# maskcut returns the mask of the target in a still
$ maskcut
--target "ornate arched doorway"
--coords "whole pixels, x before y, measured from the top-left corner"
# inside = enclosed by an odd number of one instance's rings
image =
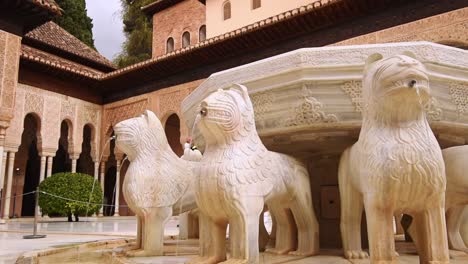
[[[181,137],[180,128],[180,120],[177,114],[173,114],[168,117],[168,118],[165,123],[165,133],[172,150],[179,156],[183,156],[183,149],[180,142],[180,135]]]
[[[69,143],[69,137],[71,130],[71,123],[65,119],[61,124],[60,135],[58,145],[58,149],[54,158],[52,169],[52,173],[65,172],[71,172],[71,162],[68,151]]]
[[[77,172],[89,174],[87,175],[94,175],[94,163],[91,155],[93,138],[94,138],[94,134],[93,136],[94,131],[90,124],[88,124],[84,126],[83,131],[83,136],[82,149],[81,153],[77,162]]]
[[[35,190],[39,184],[40,170],[40,159],[38,151],[38,139],[40,128],[40,119],[35,115],[30,113],[24,117],[24,128],[21,137],[21,141],[15,161],[13,180],[13,196],[29,193]],[[12,205],[14,208],[14,216],[34,216],[34,195],[30,194],[23,196],[18,196]]]

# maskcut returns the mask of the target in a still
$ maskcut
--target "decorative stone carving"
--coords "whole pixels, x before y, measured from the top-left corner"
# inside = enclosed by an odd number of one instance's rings
[[[44,97],[41,95],[33,93],[26,93],[25,98],[25,113],[34,113],[38,115],[42,115],[44,106]]]
[[[355,109],[355,111],[361,113],[362,111],[362,82],[353,80],[354,81],[349,81],[344,83],[341,87],[341,88],[347,95],[351,97],[352,104],[354,105]]]
[[[442,113],[443,113],[442,109],[441,109],[438,101],[436,98],[432,97],[429,103],[427,104],[425,109],[428,120],[433,121],[440,121],[442,118]]]
[[[362,251],[360,230],[362,210],[366,211],[371,263],[397,263],[393,231],[393,215],[404,213],[412,215],[418,235],[417,240],[421,241],[419,253],[421,263],[449,263],[447,236],[445,229],[444,205],[445,197],[445,174],[443,157],[437,141],[430,128],[424,112],[425,105],[429,102],[431,96],[426,70],[420,62],[410,57],[401,55],[383,59],[381,54],[374,54],[369,57],[364,73],[363,84],[363,102],[368,105],[363,113],[363,122],[358,142],[346,150],[342,155],[339,168],[339,184],[341,200],[341,230],[345,257],[349,259],[366,258],[368,254]]]
[[[275,103],[275,94],[271,92],[259,92],[261,93],[256,93],[251,96],[254,109],[255,120],[257,124],[257,127],[263,127],[264,123],[265,115],[271,112],[273,104]]]
[[[83,116],[83,124],[91,123],[92,124],[97,124],[98,122],[98,115],[99,109],[93,108],[95,107],[86,106],[84,107]]]
[[[468,112],[468,86],[461,83],[451,82],[449,88],[449,92],[452,98],[452,101],[457,107],[458,112],[459,116],[467,112]]]
[[[170,112],[174,113],[178,113],[180,106],[180,102],[181,102],[183,98],[181,98],[180,91],[176,91],[169,93],[160,95],[159,106],[159,111],[162,116],[168,115],[166,114]]]
[[[116,146],[126,154],[130,162],[122,187],[124,197],[128,205],[137,216],[138,220],[138,227],[137,244],[135,250],[126,253],[131,256],[146,256],[163,255],[163,243],[164,225],[173,213],[178,214],[196,208],[195,199],[191,188],[193,179],[192,164],[188,161],[179,158],[171,149],[167,141],[162,125],[154,113],[146,110],[143,115],[120,122],[114,128],[116,136]]]
[[[259,218],[266,203],[277,224],[276,230],[276,246],[268,251],[281,254],[289,253],[295,255],[312,255],[318,253],[318,224],[314,214],[308,173],[304,164],[289,156],[268,151],[262,143],[255,128],[254,111],[246,88],[240,84],[226,91],[220,89],[202,101],[197,119],[199,128],[206,141],[206,147],[203,156],[203,166],[197,167],[197,179],[195,185],[195,193],[200,212],[200,256],[189,263],[217,263],[226,259],[226,226],[230,224],[230,234],[231,258],[226,263],[259,263],[259,247],[258,243],[259,231]],[[296,239],[294,224],[299,232]],[[289,213],[293,213],[294,221]]]
[[[61,118],[63,119],[68,118],[72,120],[74,119],[76,110],[76,104],[68,100],[66,100],[61,102]]]
[[[302,88],[302,98],[299,104],[293,110],[290,115],[292,117],[285,119],[285,126],[296,126],[307,125],[315,123],[333,123],[339,121],[335,114],[326,114],[323,110],[323,104],[313,97],[310,90],[304,85]]]

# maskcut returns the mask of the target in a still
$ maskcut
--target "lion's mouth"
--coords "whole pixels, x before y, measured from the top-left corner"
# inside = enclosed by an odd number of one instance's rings
[[[392,95],[398,93],[398,94],[404,91],[405,95],[409,95],[413,94],[420,97],[423,96],[428,96],[430,90],[429,85],[429,81],[424,78],[413,76],[409,76],[409,77],[395,81],[386,89],[386,95]]]

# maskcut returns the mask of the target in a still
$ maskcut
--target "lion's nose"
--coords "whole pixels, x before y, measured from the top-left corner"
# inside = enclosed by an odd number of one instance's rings
[[[409,85],[410,88],[414,88],[417,82],[415,81],[417,80],[411,80],[408,85]]]

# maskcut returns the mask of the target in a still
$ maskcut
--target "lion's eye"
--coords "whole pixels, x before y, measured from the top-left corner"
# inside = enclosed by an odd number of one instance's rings
[[[416,80],[411,80],[408,84],[410,88],[413,88],[416,84]]]
[[[200,111],[200,115],[205,116],[207,115],[207,109],[203,107]]]

